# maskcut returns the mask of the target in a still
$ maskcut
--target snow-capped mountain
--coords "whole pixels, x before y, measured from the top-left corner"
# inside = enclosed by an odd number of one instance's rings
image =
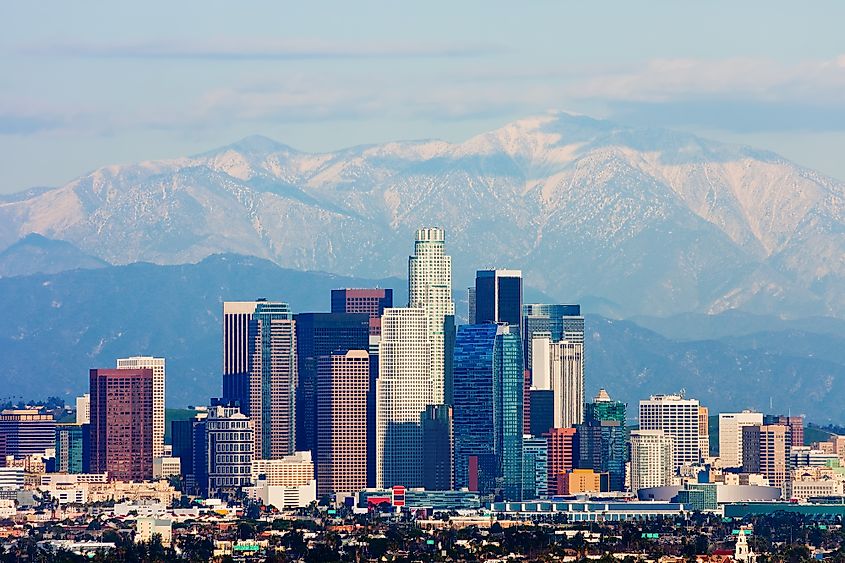
[[[458,281],[468,282],[476,268],[494,266],[524,269],[527,283],[564,301],[595,295],[611,302],[627,313],[667,314],[685,311],[716,312],[732,308],[792,315],[822,314],[845,317],[845,184],[792,163],[772,153],[717,143],[673,131],[635,129],[581,116],[555,113],[518,121],[455,145],[441,141],[395,142],[320,154],[304,153],[259,136],[196,156],[102,168],[55,189],[0,202],[0,249],[31,232],[71,242],[84,251],[115,264],[145,261],[166,264],[194,262],[219,251],[269,258],[284,267],[372,277],[404,274],[415,228],[425,225],[443,225]]]

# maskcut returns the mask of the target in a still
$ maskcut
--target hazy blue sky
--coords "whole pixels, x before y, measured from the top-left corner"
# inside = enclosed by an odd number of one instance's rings
[[[845,180],[845,1],[788,2],[689,2],[677,0],[644,2],[278,2],[8,2],[0,10],[0,192],[11,192],[37,185],[57,185],[102,164],[193,154],[258,132],[304,150],[321,151],[386,140],[434,137],[458,141],[521,117],[551,109],[566,109],[637,125],[664,126],[775,150],[798,162]]]

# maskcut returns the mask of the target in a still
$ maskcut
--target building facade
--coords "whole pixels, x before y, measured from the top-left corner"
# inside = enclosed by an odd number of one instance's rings
[[[648,430],[644,429],[630,432],[631,456],[630,466],[631,470],[630,482],[632,491],[635,492],[642,488],[661,487],[671,485],[675,471],[674,450],[674,437],[662,430]]]
[[[470,318],[470,323],[478,324],[493,323],[507,323],[511,328],[521,335],[523,296],[523,279],[521,270],[479,270],[476,274],[474,297],[474,318]]]
[[[607,474],[609,479],[608,488],[613,491],[619,491],[624,490],[627,455],[627,441],[628,437],[625,425],[617,420],[604,420],[588,419],[585,423],[576,426],[579,444],[578,468],[583,469],[591,469],[600,473]]]
[[[449,405],[428,405],[422,416],[422,430],[423,446],[425,454],[422,477],[423,487],[428,490],[451,490],[453,486],[453,470],[452,466],[454,450],[453,427],[453,408]]]
[[[548,497],[548,447],[546,438],[536,436],[526,435],[523,439],[523,500],[541,499]]]
[[[76,424],[79,425],[88,424],[90,421],[90,395],[86,393],[80,396],[76,397],[75,401],[76,417]]]
[[[733,468],[742,466],[743,462],[742,443],[742,428],[746,426],[762,426],[763,414],[746,410],[739,413],[719,413],[719,457],[722,467]]]
[[[524,351],[525,363],[528,368],[532,370],[532,340],[537,333],[545,333],[552,342],[566,340],[572,342],[584,342],[584,319],[581,315],[580,305],[574,304],[525,304],[523,308],[523,315]]]
[[[140,481],[152,478],[153,441],[153,371],[150,367],[134,369],[92,369],[89,374],[90,390],[90,473],[108,472],[110,479],[124,481]]]
[[[770,486],[783,488],[788,477],[789,469],[789,451],[788,447],[789,437],[789,426],[780,424],[746,426],[742,428],[743,434],[743,457],[742,472],[747,473],[758,473],[767,479]]]
[[[480,325],[462,325],[458,327],[453,357],[454,387],[454,405],[453,422],[455,446],[454,458],[455,488],[465,488],[485,494],[490,494],[496,489],[496,479],[499,471],[494,438],[495,411],[494,378],[493,374],[495,341],[499,328],[494,324]]]
[[[251,364],[249,387],[250,398],[249,417],[253,421],[255,442],[255,457],[262,459],[277,459],[295,452],[296,436],[296,387],[298,376],[296,331],[292,313],[287,303],[259,301],[249,325],[249,357]]]
[[[318,364],[321,359],[335,353],[342,353],[352,350],[369,350],[370,316],[365,313],[301,313],[293,316],[296,324],[297,364],[298,377],[296,393],[296,451],[317,451],[317,392]],[[317,453],[314,458],[320,458]]]
[[[424,308],[387,308],[382,319],[382,333],[379,345],[378,378],[376,382],[376,430],[375,434],[376,460],[376,486],[381,488],[399,485],[418,488],[422,483],[422,444],[421,417],[428,405],[436,404],[430,351],[429,316]]]
[[[385,309],[393,307],[393,290],[389,288],[346,288],[331,290],[331,313],[366,313],[369,317],[369,332],[371,336],[381,336],[381,318]]]
[[[56,464],[56,471],[59,472],[76,474],[83,473],[84,469],[83,464],[83,429],[82,425],[67,425],[64,424],[56,426],[55,436]]]
[[[153,458],[164,456],[165,410],[166,359],[147,356],[133,356],[133,357],[118,359],[116,365],[117,369],[131,369],[148,368],[153,370]]]
[[[305,451],[292,454],[279,459],[267,460],[255,460],[252,465],[252,476],[253,486],[248,489],[248,496],[255,500],[259,500],[267,506],[273,506],[281,510],[305,507],[317,500],[317,485],[314,477],[315,469],[310,452]]]
[[[455,450],[455,486],[459,488],[468,487],[483,494],[489,494],[500,487],[505,498],[519,500],[522,494],[523,377],[521,342],[519,334],[511,331],[508,325],[483,324],[479,325],[463,325],[458,328],[454,354],[454,428]]]
[[[354,491],[367,488],[368,450],[367,430],[368,416],[368,399],[370,392],[370,356],[365,350],[351,350],[319,357],[317,369],[317,406],[316,429],[317,451],[316,460],[317,482],[317,493],[320,497],[340,491]]]
[[[674,449],[673,454],[673,459],[676,469],[685,464],[698,464],[701,460],[700,424],[699,413],[700,402],[695,399],[687,399],[679,395],[656,395],[639,402],[639,426],[641,430],[661,430],[671,437]]]
[[[207,468],[206,477],[207,481],[206,494],[214,497],[224,494],[235,494],[241,488],[250,485],[255,443],[254,432],[251,420],[241,412],[238,406],[228,406],[217,404],[209,407],[205,425],[205,464]]]
[[[250,359],[250,325],[259,301],[248,301],[244,302],[223,302],[223,311],[222,375],[223,383],[223,400],[231,404],[235,402],[239,403],[243,414],[249,415],[250,401],[250,375],[252,368],[252,363]]]
[[[522,469],[524,417],[524,378],[522,344],[521,336],[516,327],[512,328],[507,325],[499,325],[499,333],[496,337],[494,381],[494,392],[498,392],[499,396],[495,401],[495,405],[498,410],[495,420],[497,426],[496,437],[501,446],[501,462],[503,483],[502,490],[502,499],[517,501],[522,500]]]
[[[566,428],[583,422],[584,396],[584,378],[583,343],[563,340],[563,341],[551,343],[551,375],[552,389],[554,393],[554,426]]]
[[[564,495],[561,476],[577,467],[579,450],[577,433],[575,428],[551,428],[544,436],[547,441],[548,463],[547,487],[549,496]]]
[[[445,254],[445,231],[440,228],[422,228],[417,230],[414,251],[414,255],[409,257],[409,307],[424,309],[428,327],[430,365],[429,369],[433,390],[432,404],[444,404],[446,396],[446,323],[448,315],[453,317],[455,312],[452,296],[452,266],[451,257]]]
[[[52,414],[42,414],[38,409],[7,409],[0,412],[0,434],[5,435],[5,454],[19,458],[34,455],[44,455],[45,451],[55,447],[55,432],[56,424]]]

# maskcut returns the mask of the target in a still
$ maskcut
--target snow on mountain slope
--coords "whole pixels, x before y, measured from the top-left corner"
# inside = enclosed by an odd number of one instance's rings
[[[564,300],[593,294],[619,304],[630,313],[663,314],[736,308],[790,315],[825,314],[845,317],[845,185],[766,152],[712,142],[672,131],[630,128],[582,116],[554,113],[521,120],[457,144],[434,141],[395,142],[355,147],[325,154],[304,153],[258,135],[193,157],[103,168],[56,189],[0,202],[0,249],[31,232],[67,241],[114,264],[143,260],[161,263],[195,262],[215,252],[234,252],[268,258],[285,267],[370,276],[403,275],[414,229],[427,223],[445,226],[457,280],[469,281],[475,268],[494,265],[523,268],[530,284]]]

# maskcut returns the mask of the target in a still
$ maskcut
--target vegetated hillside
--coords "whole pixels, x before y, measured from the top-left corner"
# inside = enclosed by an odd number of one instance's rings
[[[69,397],[87,390],[89,368],[114,366],[115,358],[138,354],[160,355],[167,359],[167,397],[169,405],[206,404],[209,397],[221,395],[222,302],[226,300],[249,300],[261,297],[289,302],[295,312],[330,310],[330,289],[345,287],[394,287],[397,304],[407,301],[407,289],[400,279],[367,280],[320,273],[285,270],[263,259],[230,255],[217,255],[196,264],[164,266],[143,263],[92,270],[79,270],[50,275],[36,275],[0,279],[0,355],[3,359],[4,395],[37,398],[50,394]]]
[[[109,265],[105,261],[85,253],[72,244],[66,241],[52,240],[35,233],[31,233],[0,253],[0,277],[41,273],[55,273],[68,270],[100,268]]]

